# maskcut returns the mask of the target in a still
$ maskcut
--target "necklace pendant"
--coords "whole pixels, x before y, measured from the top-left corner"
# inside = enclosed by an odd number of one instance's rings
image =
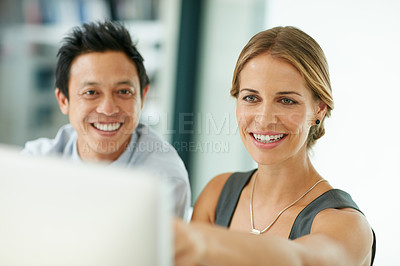
[[[259,235],[261,234],[261,231],[258,230],[253,228],[251,232],[252,234]]]

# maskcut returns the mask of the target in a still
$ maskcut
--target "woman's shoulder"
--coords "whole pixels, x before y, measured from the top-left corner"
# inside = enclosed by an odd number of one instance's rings
[[[232,174],[231,172],[226,172],[228,173],[223,173],[216,176],[210,180],[206,186],[205,185],[204,191],[207,190],[214,191],[216,190],[220,192],[225,184],[227,180]]]
[[[194,206],[192,220],[201,221],[210,223],[214,223],[215,217],[215,212],[219,197],[222,190],[228,178],[233,174],[229,172],[230,173],[223,173],[216,176],[209,181],[200,194],[196,201]]]
[[[336,242],[341,244],[346,250],[350,251],[349,254],[365,254],[365,260],[363,265],[370,265],[372,260],[374,260],[376,248],[376,242],[374,233],[365,216],[361,212],[351,208],[344,208],[342,209],[327,209],[321,212],[316,216],[311,229],[311,236],[316,235],[323,235]]]

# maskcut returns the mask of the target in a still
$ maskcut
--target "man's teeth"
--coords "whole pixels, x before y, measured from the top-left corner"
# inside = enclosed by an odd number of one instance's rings
[[[253,134],[254,137],[258,142],[267,143],[277,142],[278,141],[284,137],[284,134],[273,135],[269,135]]]
[[[104,131],[114,131],[120,128],[122,124],[120,123],[109,123],[105,124],[101,123],[93,123],[93,126],[98,129]]]

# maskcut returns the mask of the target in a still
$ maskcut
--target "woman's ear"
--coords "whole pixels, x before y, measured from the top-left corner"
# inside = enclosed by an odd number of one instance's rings
[[[327,104],[321,100],[320,100],[317,105],[316,108],[316,113],[317,119],[321,120],[322,121],[326,114],[327,110]]]
[[[65,115],[68,115],[69,111],[69,102],[67,98],[59,89],[60,88],[56,88],[55,91],[55,95],[57,99],[61,112]]]

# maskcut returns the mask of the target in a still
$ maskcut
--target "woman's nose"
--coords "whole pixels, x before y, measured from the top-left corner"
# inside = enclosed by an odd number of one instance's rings
[[[277,123],[277,116],[276,111],[273,105],[268,104],[264,104],[259,107],[255,116],[255,121],[256,125],[260,130],[264,129],[268,127],[268,125]]]

